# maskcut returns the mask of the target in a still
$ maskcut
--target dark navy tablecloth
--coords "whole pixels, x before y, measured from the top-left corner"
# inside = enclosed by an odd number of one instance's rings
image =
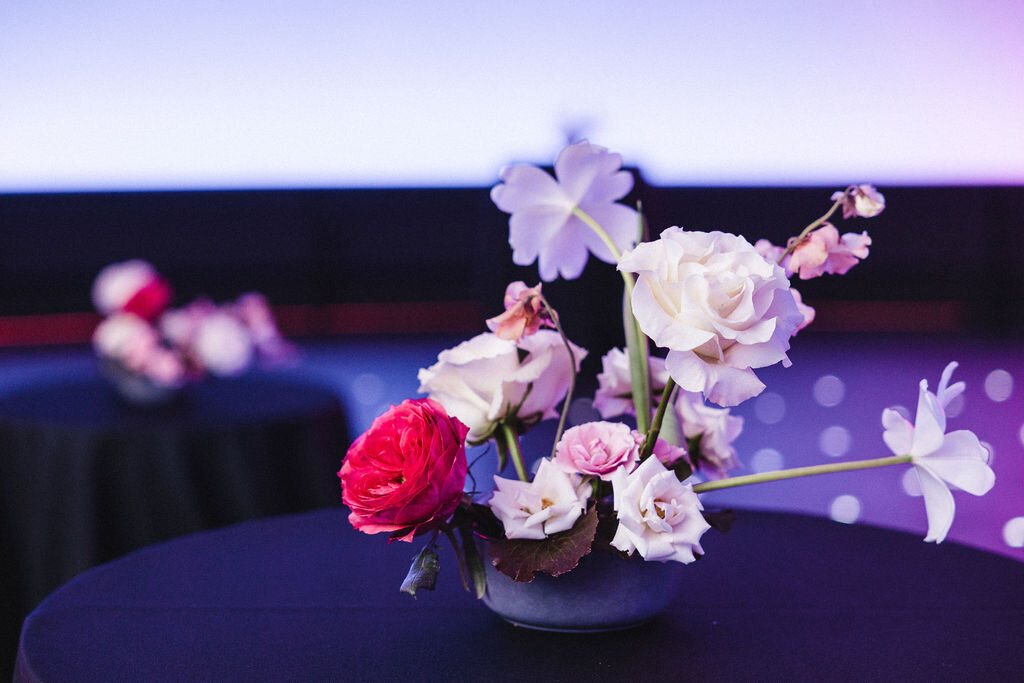
[[[0,666],[10,672],[23,617],[49,593],[81,571],[144,546],[189,533],[260,517],[340,505],[340,489],[335,475],[348,442],[346,416],[336,395],[322,386],[281,373],[256,372],[235,379],[206,381],[190,388],[181,401],[159,408],[136,408],[123,404],[96,372],[38,382],[0,397],[0,603]]]
[[[534,632],[505,624],[461,589],[451,551],[442,553],[443,570],[437,590],[414,599],[397,591],[418,544],[392,543],[351,530],[341,509],[250,522],[157,545],[82,574],[50,596],[25,620],[15,678],[19,681],[120,680],[312,681],[349,680],[595,681],[658,680],[1018,680],[1024,667],[1024,563],[950,543],[932,546],[909,534],[790,514],[742,512],[730,533],[708,532],[703,560],[682,568],[687,576],[669,611],[645,626],[625,632],[580,635]]]

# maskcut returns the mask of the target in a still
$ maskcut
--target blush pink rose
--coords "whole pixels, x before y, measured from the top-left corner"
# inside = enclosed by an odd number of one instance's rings
[[[391,534],[391,540],[410,541],[415,536],[437,528],[453,514],[462,497],[467,471],[465,444],[468,427],[446,413],[440,403],[428,398],[407,400],[376,418],[370,428],[352,443],[338,474],[341,480],[343,502],[350,508],[349,521],[355,529],[371,534],[386,532]]]
[[[591,422],[572,427],[566,431],[555,448],[555,462],[563,471],[580,473],[584,475],[597,476],[604,480],[608,480],[613,472],[622,467],[630,468],[639,456],[639,446],[629,426],[621,423],[601,422]]]

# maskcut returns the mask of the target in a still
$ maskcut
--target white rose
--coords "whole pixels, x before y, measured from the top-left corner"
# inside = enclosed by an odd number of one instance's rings
[[[655,457],[649,457],[628,475],[620,468],[612,476],[614,508],[617,512],[619,524],[611,545],[628,554],[638,551],[645,560],[691,562],[704,552],[700,545],[700,538],[710,527],[701,513],[703,508],[691,485],[682,483]]]
[[[639,275],[631,300],[635,317],[644,333],[660,346],[668,349],[665,368],[683,390],[701,392],[710,400],[722,406],[733,406],[760,393],[765,387],[751,369],[781,362],[788,367],[789,340],[804,319],[797,307],[783,269],[765,260],[743,237],[721,232],[688,232],[674,226],[665,230],[657,241],[642,243],[622,257],[618,269]]]
[[[563,471],[548,458],[541,461],[534,479],[531,483],[494,476],[496,488],[489,503],[491,509],[502,523],[507,538],[543,539],[552,534],[570,529],[585,511],[591,488],[588,482],[584,484],[581,476]]]
[[[501,339],[492,333],[483,333],[439,354],[437,363],[419,371],[420,392],[441,403],[449,413],[471,428],[467,440],[478,443],[488,438],[500,420],[516,419],[523,428],[545,419],[558,416],[557,407],[566,394],[572,375],[577,372],[587,351],[573,344],[574,368],[560,335],[554,330],[540,330],[536,334],[522,338],[517,342]]]

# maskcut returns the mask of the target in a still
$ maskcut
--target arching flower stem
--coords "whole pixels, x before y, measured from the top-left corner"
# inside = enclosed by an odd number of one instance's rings
[[[714,490],[820,474],[832,473],[911,463],[912,459],[910,455],[879,458],[801,467],[727,478],[709,481],[694,485],[693,490],[698,493]]]

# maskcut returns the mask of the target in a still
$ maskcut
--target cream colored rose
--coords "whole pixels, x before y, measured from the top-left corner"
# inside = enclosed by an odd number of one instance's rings
[[[449,413],[470,427],[469,442],[478,443],[489,438],[500,420],[515,422],[521,430],[547,418],[558,417],[556,408],[567,392],[570,380],[588,351],[572,344],[575,368],[559,334],[551,330],[540,330],[536,334],[522,338],[517,342],[501,339],[492,333],[483,333],[439,354],[437,363],[419,371],[420,392],[441,403]]]
[[[765,387],[751,369],[782,362],[788,367],[789,339],[803,321],[782,268],[765,260],[743,237],[721,232],[690,232],[674,226],[665,230],[657,241],[642,243],[622,257],[618,269],[639,275],[632,297],[632,309],[642,331],[659,346],[667,348],[666,369],[678,385],[685,390],[703,393],[711,402],[730,407],[760,393]]]

